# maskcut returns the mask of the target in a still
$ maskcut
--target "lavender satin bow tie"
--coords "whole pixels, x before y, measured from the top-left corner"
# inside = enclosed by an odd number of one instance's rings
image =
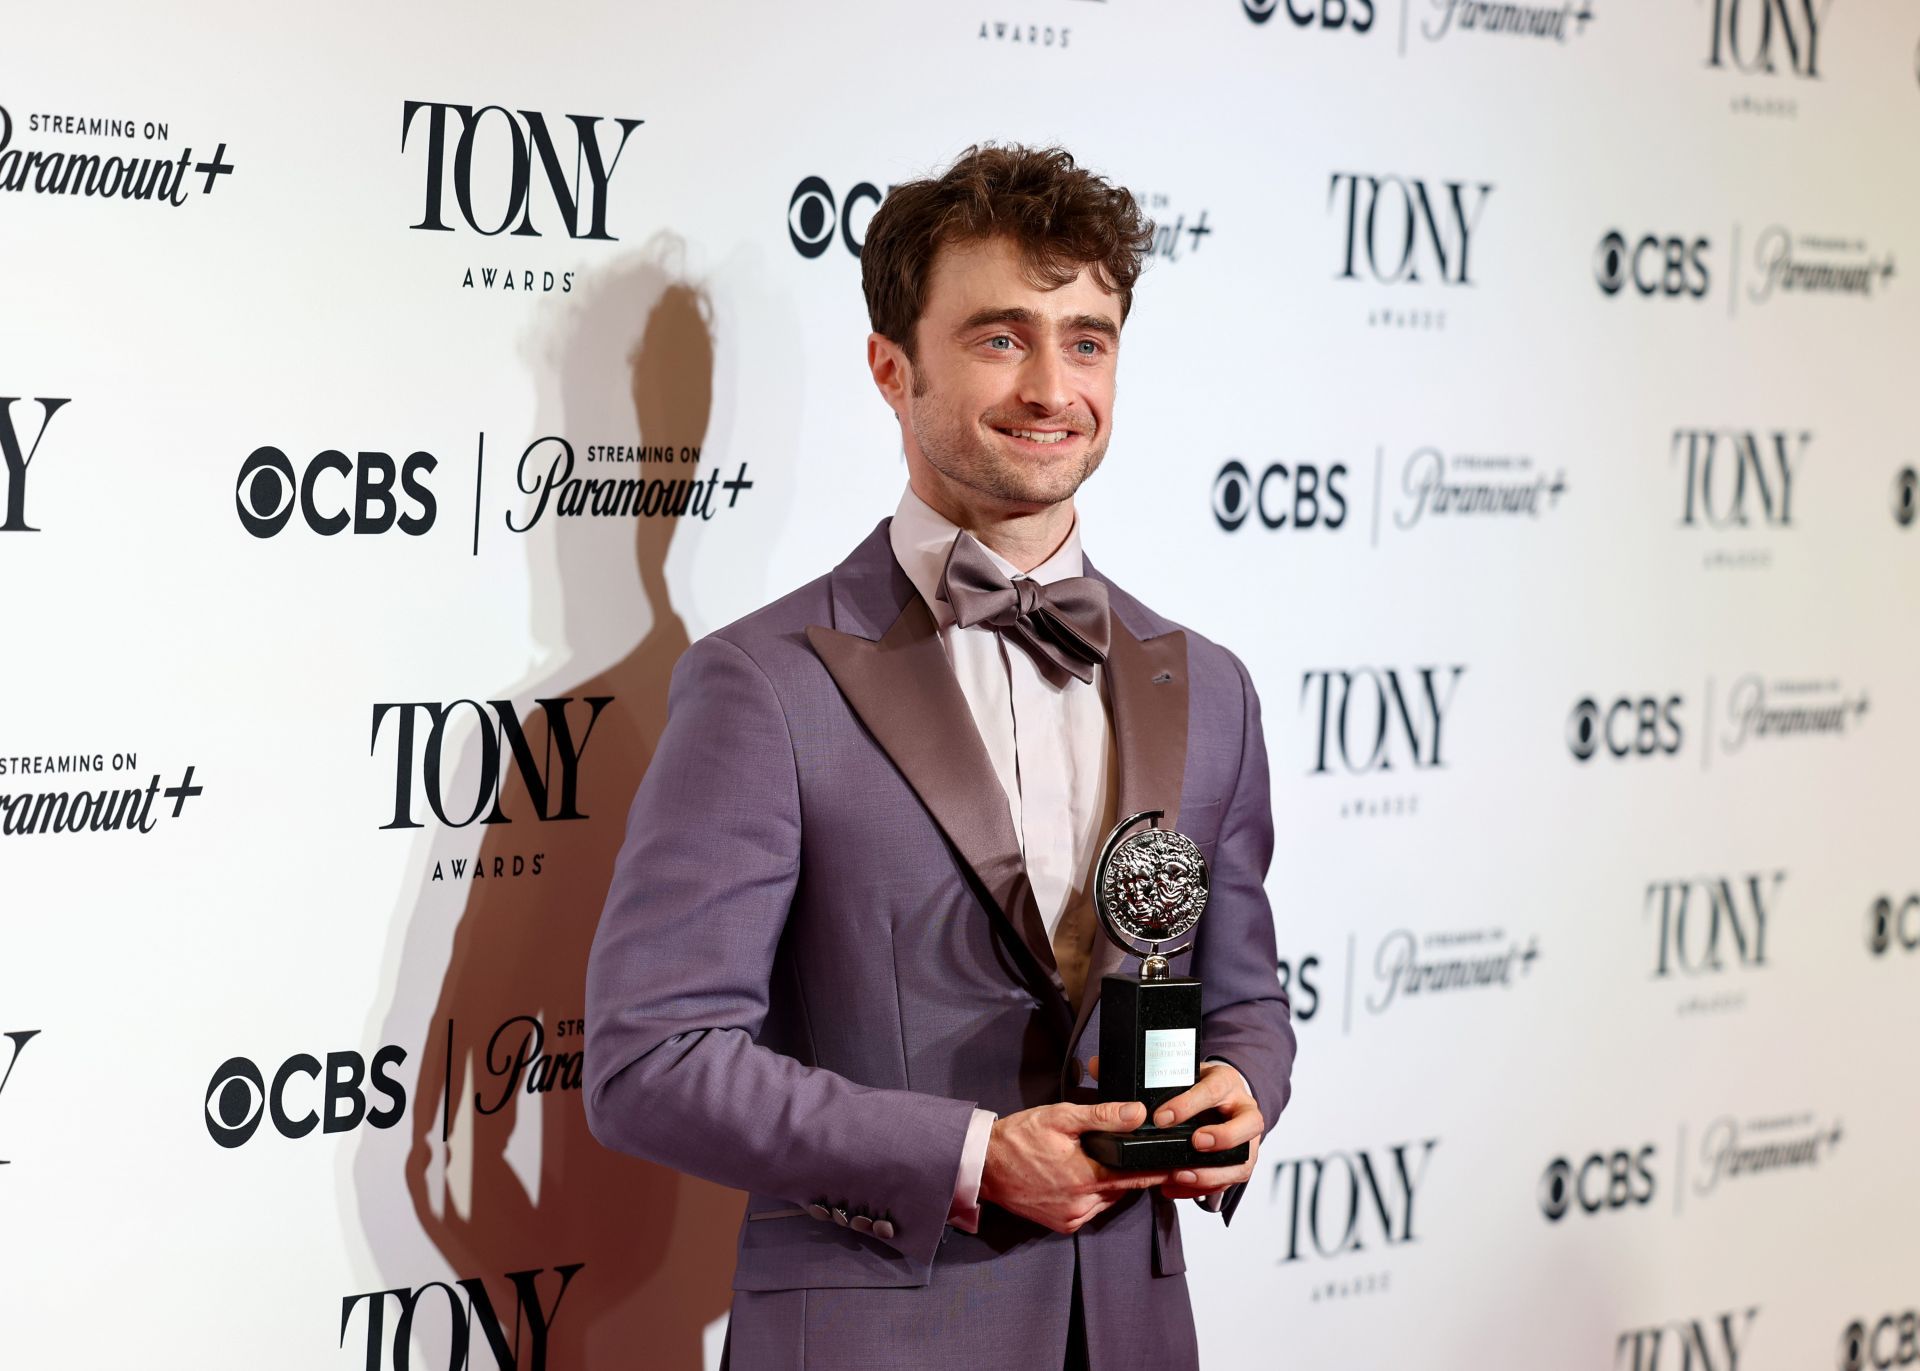
[[[988,625],[1026,650],[1054,684],[1064,684],[1065,674],[1090,684],[1094,666],[1105,662],[1110,644],[1110,612],[1106,585],[1090,577],[1071,577],[1044,585],[1027,577],[1009,578],[997,567],[984,547],[964,529],[954,539],[939,585],[938,597],[952,606],[959,626]]]

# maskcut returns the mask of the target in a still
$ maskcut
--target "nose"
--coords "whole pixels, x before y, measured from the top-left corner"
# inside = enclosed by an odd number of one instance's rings
[[[1033,350],[1020,371],[1017,394],[1020,401],[1041,414],[1058,414],[1069,408],[1072,402],[1064,360],[1051,348],[1041,347]]]

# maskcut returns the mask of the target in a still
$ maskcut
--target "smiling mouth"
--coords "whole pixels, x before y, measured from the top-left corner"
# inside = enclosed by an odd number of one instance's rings
[[[995,431],[1003,435],[1024,443],[1029,443],[1040,446],[1051,446],[1058,445],[1077,435],[1077,431],[1070,429],[1011,428],[995,426]]]

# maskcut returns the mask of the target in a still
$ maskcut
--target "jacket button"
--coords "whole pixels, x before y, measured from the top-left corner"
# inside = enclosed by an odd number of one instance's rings
[[[872,1235],[878,1238],[891,1241],[895,1234],[895,1227],[888,1219],[875,1220],[872,1226]]]
[[[828,1220],[831,1216],[829,1209],[824,1205],[816,1203],[805,1205],[806,1210],[810,1216],[817,1220],[824,1221]]]

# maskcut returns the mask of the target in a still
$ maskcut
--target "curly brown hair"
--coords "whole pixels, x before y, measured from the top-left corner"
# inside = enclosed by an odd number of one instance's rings
[[[1154,240],[1154,228],[1128,190],[1076,165],[1072,155],[1060,147],[1037,148],[989,143],[972,145],[941,175],[894,185],[870,222],[861,254],[862,282],[873,330],[899,345],[913,360],[915,327],[924,307],[926,284],[940,247],[1005,235],[1021,248],[1028,280],[1041,289],[1059,288],[1088,268],[1102,288],[1119,294],[1122,323],[1131,307],[1132,289]]]

